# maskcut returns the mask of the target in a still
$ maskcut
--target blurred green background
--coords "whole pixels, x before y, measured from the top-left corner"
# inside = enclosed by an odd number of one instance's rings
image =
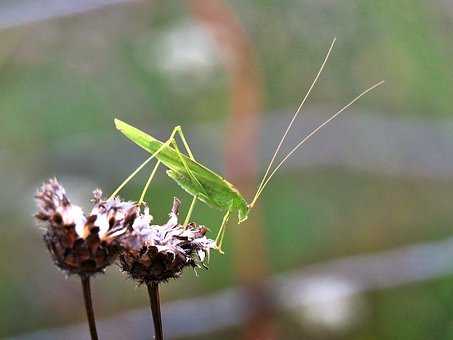
[[[261,218],[265,253],[257,261],[264,263],[268,277],[301,269],[308,265],[352,255],[366,254],[450,237],[453,226],[453,174],[451,165],[453,138],[453,4],[449,1],[361,1],[235,0],[225,2],[253,48],[253,58],[261,83],[260,129],[267,126],[267,133],[258,133],[259,168],[262,173],[284,125],[306,91],[334,35],[338,38],[334,53],[306,107],[308,117],[315,118],[336,110],[373,82],[385,79],[386,84],[358,103],[342,118],[339,131],[355,131],[343,142],[344,156],[356,156],[355,161],[323,161],[324,152],[335,145],[335,123],[306,146],[307,164],[300,157],[282,170],[264,193],[260,211],[249,218]],[[187,3],[178,1],[129,2],[68,16],[3,28],[0,32],[0,217],[0,336],[7,337],[47,329],[85,322],[78,279],[65,277],[51,263],[33,218],[33,192],[46,178],[57,175],[74,202],[88,208],[90,191],[100,186],[108,195],[146,155],[114,131],[113,118],[117,116],[164,139],[175,125],[183,125],[199,159],[218,171],[225,169],[223,152],[230,141],[227,128],[231,111],[228,68],[223,67],[221,49],[189,11]],[[360,308],[349,311],[355,315],[344,322],[304,315],[299,309],[276,314],[274,339],[453,339],[453,279],[447,270],[420,281],[404,282],[389,289],[369,290],[358,294]],[[169,282],[161,291],[164,302],[215,293],[239,284],[232,235],[227,233],[224,257],[214,253],[209,269],[196,275],[188,270],[181,280]],[[94,281],[95,309],[99,320],[147,306],[147,295],[113,267]],[[148,198],[155,220],[164,221],[174,195],[181,197],[187,210],[190,198],[161,172],[151,188]],[[194,219],[216,231],[222,214],[199,205]],[[237,326],[204,334],[202,338],[251,338]],[[142,174],[123,192],[124,197],[137,199],[147,174]],[[1,1],[0,11],[14,17],[15,2]],[[297,123],[289,144],[299,140],[304,124],[303,116]],[[382,145],[368,145],[368,134],[378,132]],[[439,139],[439,148],[426,148],[424,143]],[[403,139],[403,144],[387,143],[394,134]],[[230,229],[239,229],[247,239],[247,223]],[[373,148],[381,150],[380,159],[373,162]],[[425,156],[430,167],[418,169]],[[376,123],[381,130],[373,130],[374,119],[384,123]],[[369,163],[361,166],[361,154]],[[35,11],[52,11],[44,7]]]

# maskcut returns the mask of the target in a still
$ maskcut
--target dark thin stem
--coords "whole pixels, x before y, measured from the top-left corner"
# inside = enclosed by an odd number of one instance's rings
[[[159,292],[158,283],[152,282],[147,284],[148,292],[149,294],[150,304],[153,320],[155,332],[155,340],[163,340],[163,336],[162,323],[161,317],[160,304]]]
[[[92,302],[90,283],[90,276],[88,275],[82,275],[84,274],[80,275],[82,284],[84,299],[87,316],[90,331],[91,339],[94,340],[98,340],[98,337],[96,328],[95,317]]]

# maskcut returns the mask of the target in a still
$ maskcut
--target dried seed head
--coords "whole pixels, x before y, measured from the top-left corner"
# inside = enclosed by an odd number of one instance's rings
[[[123,251],[120,256],[120,263],[122,270],[139,283],[164,282],[171,278],[178,278],[185,267],[189,266],[193,268],[203,266],[206,257],[212,248],[215,248],[215,242],[205,236],[207,228],[192,223],[185,227],[179,224],[177,217],[180,201],[175,198],[168,222],[163,225],[151,225],[152,218],[147,208],[137,216],[130,231],[122,240]]]
[[[106,267],[114,262],[121,249],[119,239],[132,225],[137,214],[137,206],[132,202],[124,202],[117,198],[104,201],[100,190],[94,191],[94,205],[90,214],[86,216],[80,207],[72,204],[69,200],[64,189],[56,179],[50,179],[42,185],[35,196],[37,201],[38,211],[35,216],[39,220],[45,222],[47,228],[44,239],[57,266],[69,274],[92,274],[100,272]]]

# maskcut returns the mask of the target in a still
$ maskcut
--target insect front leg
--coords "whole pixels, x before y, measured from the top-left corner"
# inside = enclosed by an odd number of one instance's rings
[[[226,228],[230,215],[231,211],[231,206],[224,216],[222,222],[221,226],[220,226],[218,234],[215,241],[216,246],[218,250],[221,254],[225,254],[224,253],[221,248],[222,248],[223,241]]]

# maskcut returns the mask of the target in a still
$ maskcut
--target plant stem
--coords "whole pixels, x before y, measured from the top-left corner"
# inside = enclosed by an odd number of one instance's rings
[[[158,283],[152,282],[147,284],[148,292],[149,294],[150,304],[153,320],[155,332],[155,340],[163,340],[163,335],[160,305],[159,290]]]
[[[80,276],[82,285],[85,305],[88,322],[90,331],[91,339],[94,340],[98,340],[98,337],[96,327],[95,318],[92,301],[90,283],[90,276],[88,275],[81,274]]]

